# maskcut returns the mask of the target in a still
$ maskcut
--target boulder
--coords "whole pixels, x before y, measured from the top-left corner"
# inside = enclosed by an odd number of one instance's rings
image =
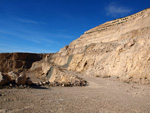
[[[16,78],[20,75],[16,72],[10,71],[12,72],[8,72],[8,76],[10,77],[10,81],[14,81],[16,79],[18,79]]]
[[[51,86],[61,86],[65,87],[72,86],[85,86],[87,85],[87,81],[82,79],[83,78],[78,77],[77,73],[74,72],[74,73],[63,68],[58,66],[53,66],[53,70],[52,71],[50,66],[50,71],[48,71],[47,75],[49,75],[49,77],[47,76],[49,80],[50,83],[54,85]]]
[[[22,85],[26,84],[27,79],[25,74],[21,74],[18,78],[17,77],[15,81],[17,85]]]
[[[3,75],[0,71],[0,86],[2,86],[9,83],[10,81],[10,79],[8,75],[4,74]]]

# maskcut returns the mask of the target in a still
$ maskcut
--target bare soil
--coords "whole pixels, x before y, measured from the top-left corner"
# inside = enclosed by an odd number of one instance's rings
[[[112,78],[104,78],[88,77],[84,77],[89,83],[89,85],[85,87],[41,87],[21,89],[0,89],[0,113],[146,113],[150,112],[150,85],[142,85],[131,83],[124,83],[116,79]]]

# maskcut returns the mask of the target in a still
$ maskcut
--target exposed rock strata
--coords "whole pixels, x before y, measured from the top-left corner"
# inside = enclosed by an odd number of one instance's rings
[[[44,58],[45,55],[43,54],[25,53],[0,53],[0,72],[2,72],[6,73],[12,71],[16,71],[16,72],[20,71],[18,72],[25,70],[30,69],[30,66],[31,68],[33,62],[41,60],[43,58]]]

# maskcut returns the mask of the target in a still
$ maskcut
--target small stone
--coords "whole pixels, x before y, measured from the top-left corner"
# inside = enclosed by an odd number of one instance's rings
[[[39,86],[39,83],[35,83],[36,86]]]
[[[45,81],[41,84],[46,85],[46,82]]]
[[[26,86],[28,85],[23,85],[24,88],[28,87]]]
[[[40,81],[39,86],[42,86],[44,84],[41,82]]]
[[[62,86],[63,87],[66,85],[63,83]]]
[[[20,84],[19,89],[24,89],[23,85],[21,85]]]
[[[9,84],[9,87],[13,87],[13,85],[11,84]]]

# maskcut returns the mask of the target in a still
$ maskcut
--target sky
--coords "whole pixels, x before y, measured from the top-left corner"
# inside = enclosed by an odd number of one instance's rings
[[[18,52],[41,53],[51,53],[58,52],[62,48],[67,45],[74,40],[80,37],[84,32],[101,24],[108,21],[126,16],[133,14],[150,7],[150,0],[93,0],[0,0],[0,53],[13,52]]]

